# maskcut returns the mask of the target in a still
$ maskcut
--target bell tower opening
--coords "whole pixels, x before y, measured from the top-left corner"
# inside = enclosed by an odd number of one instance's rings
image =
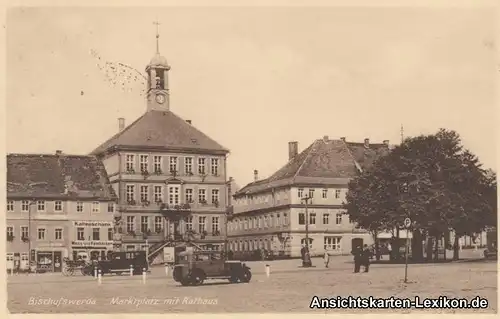
[[[146,68],[147,78],[148,78],[147,89],[147,110],[154,110],[169,111],[169,99],[168,76],[168,72],[170,68],[166,59],[159,52],[159,22],[153,23],[157,26],[156,41],[156,53]]]

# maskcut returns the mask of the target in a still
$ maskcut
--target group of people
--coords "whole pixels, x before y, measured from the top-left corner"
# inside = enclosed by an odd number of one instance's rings
[[[372,252],[369,248],[367,244],[366,243],[362,249],[361,246],[357,246],[357,247],[353,249],[352,253],[354,256],[354,273],[359,273],[360,271],[361,266],[364,266],[364,272],[368,272],[369,271],[370,259]]]

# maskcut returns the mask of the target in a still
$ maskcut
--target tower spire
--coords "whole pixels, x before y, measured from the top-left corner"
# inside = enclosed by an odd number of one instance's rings
[[[404,129],[402,123],[401,125],[400,131],[401,137],[401,143],[403,143],[404,139]]]
[[[159,31],[159,26],[160,24],[157,20],[152,23],[156,25],[156,53],[159,54],[159,36],[160,38]]]

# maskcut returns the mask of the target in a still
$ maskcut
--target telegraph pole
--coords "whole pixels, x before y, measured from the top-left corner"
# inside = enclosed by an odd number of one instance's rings
[[[310,196],[306,196],[301,199],[302,202],[305,202],[305,233],[306,239],[305,252],[303,262],[303,267],[312,267],[312,262],[310,257],[309,246],[309,224],[308,205],[308,200],[313,198]]]

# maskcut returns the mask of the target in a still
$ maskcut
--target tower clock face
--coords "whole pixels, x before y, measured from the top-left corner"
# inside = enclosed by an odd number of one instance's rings
[[[161,94],[157,94],[155,98],[156,98],[156,100],[159,104],[163,104],[165,101],[165,96]]]

